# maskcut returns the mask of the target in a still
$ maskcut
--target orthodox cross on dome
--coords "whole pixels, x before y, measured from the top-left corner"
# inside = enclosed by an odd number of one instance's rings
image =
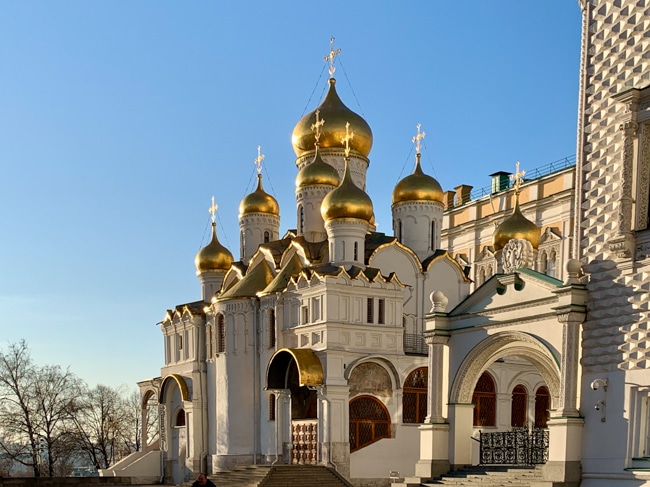
[[[426,133],[420,131],[421,127],[421,123],[418,123],[416,127],[417,127],[417,135],[413,137],[412,142],[416,144],[416,153],[419,154],[421,149],[421,142],[425,137]]]
[[[215,222],[216,216],[216,212],[218,208],[218,206],[216,205],[214,196],[212,196],[211,202],[213,203],[212,204],[208,211],[211,215],[213,225]]]
[[[349,141],[353,139],[354,137],[354,132],[349,131],[350,123],[346,121],[346,133],[345,137],[341,140],[341,142],[345,147],[345,157],[348,158],[350,152]]]
[[[324,57],[324,61],[330,63],[329,72],[330,77],[333,77],[335,70],[335,57],[340,54],[341,50],[340,48],[334,50],[334,42],[335,38],[332,36],[330,40],[330,51],[328,55]]]
[[[315,123],[311,125],[311,130],[315,131],[315,141],[318,145],[321,134],[321,128],[324,124],[325,122],[324,118],[319,120],[319,115],[320,111],[318,108],[315,113],[316,122]]]
[[[262,161],[264,160],[265,156],[264,154],[261,154],[261,147],[259,144],[257,148],[258,155],[255,159],[254,161],[257,167],[257,173],[261,175],[262,167]]]
[[[525,175],[525,171],[521,171],[519,170],[520,164],[519,160],[516,163],[516,171],[514,174],[510,175],[510,181],[514,183],[514,188],[516,193],[518,194],[520,190],[520,186],[523,182],[523,176]]]

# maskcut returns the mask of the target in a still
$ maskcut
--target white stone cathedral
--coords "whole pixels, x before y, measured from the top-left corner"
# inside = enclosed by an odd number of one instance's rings
[[[281,237],[279,203],[264,190],[261,172],[256,189],[240,202],[240,260],[218,242],[214,222],[211,242],[195,256],[201,298],[168,311],[162,323],[166,359],[158,379],[140,382],[144,406],[152,398],[160,403],[160,439],[115,466],[107,475],[160,475],[170,484],[185,481],[200,471],[216,472],[239,465],[318,464],[334,468],[356,485],[386,485],[391,471],[411,485],[470,464],[519,463],[519,453],[490,448],[482,439],[488,434],[518,432],[538,443],[523,463],[542,465],[538,486],[650,486],[650,87],[650,0],[579,0],[583,13],[576,164],[526,179],[522,171],[494,174],[491,195],[474,198],[465,185],[447,192],[420,168],[419,131],[414,172],[396,185],[392,195],[393,237],[375,231],[373,203],[364,191],[373,137],[369,124],[345,106],[337,94],[333,76],[323,102],[294,126],[292,142],[297,156],[295,228]]]

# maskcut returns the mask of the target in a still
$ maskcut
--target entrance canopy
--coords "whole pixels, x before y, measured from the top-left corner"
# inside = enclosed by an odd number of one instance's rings
[[[271,358],[267,368],[265,389],[285,389],[289,387],[288,382],[288,373],[291,363],[295,362],[299,375],[299,386],[317,386],[323,384],[323,372],[322,365],[319,359],[311,349],[293,349],[285,348],[277,351]]]

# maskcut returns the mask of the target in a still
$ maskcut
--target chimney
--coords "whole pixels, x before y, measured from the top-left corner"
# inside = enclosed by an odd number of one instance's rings
[[[450,209],[454,207],[454,202],[455,192],[453,191],[445,191],[443,194],[443,200],[444,208],[445,210]]]
[[[455,188],[456,194],[456,206],[460,206],[470,201],[470,193],[473,187],[468,185],[460,185]]]

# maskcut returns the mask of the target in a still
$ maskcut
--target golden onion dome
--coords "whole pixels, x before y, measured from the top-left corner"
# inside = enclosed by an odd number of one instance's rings
[[[416,165],[413,173],[399,181],[393,190],[392,199],[393,204],[409,201],[426,201],[443,202],[443,192],[441,186],[435,178],[427,175],[422,171],[420,163],[420,153],[416,153]]]
[[[350,140],[350,149],[365,156],[369,155],[373,141],[372,132],[367,122],[360,116],[344,105],[336,91],[334,78],[329,78],[330,87],[321,104],[313,111],[304,116],[295,126],[292,135],[292,144],[296,155],[300,156],[309,151],[313,150],[316,141],[312,126],[316,121],[315,111],[319,110],[320,118],[325,121],[319,140],[321,148],[341,148],[341,142],[346,135],[346,123],[350,123],[350,127],[354,134],[354,138]]]
[[[212,270],[229,270],[234,260],[233,256],[230,251],[219,242],[216,233],[216,225],[213,221],[212,226],[212,238],[210,242],[198,252],[195,258],[195,265],[199,273]]]
[[[534,249],[538,248],[540,242],[541,234],[540,228],[536,224],[524,217],[519,208],[518,196],[516,194],[515,207],[512,214],[497,227],[493,236],[493,243],[495,251],[499,251],[503,249],[508,242],[512,239],[523,239],[529,241]]]
[[[344,176],[341,184],[326,195],[321,205],[321,214],[324,220],[327,221],[339,218],[354,218],[363,220],[370,222],[374,214],[372,202],[369,196],[363,190],[356,186],[352,180],[350,173],[348,160],[346,159]]]
[[[338,171],[332,166],[324,161],[321,157],[318,148],[318,144],[316,144],[316,152],[314,158],[310,164],[303,167],[299,172],[296,178],[296,187],[300,188],[313,185],[327,185],[337,187],[340,182]]]
[[[258,173],[258,182],[256,190],[243,198],[239,207],[239,216],[255,213],[265,213],[279,216],[279,206],[277,200],[272,196],[265,192],[262,185],[262,175]]]

